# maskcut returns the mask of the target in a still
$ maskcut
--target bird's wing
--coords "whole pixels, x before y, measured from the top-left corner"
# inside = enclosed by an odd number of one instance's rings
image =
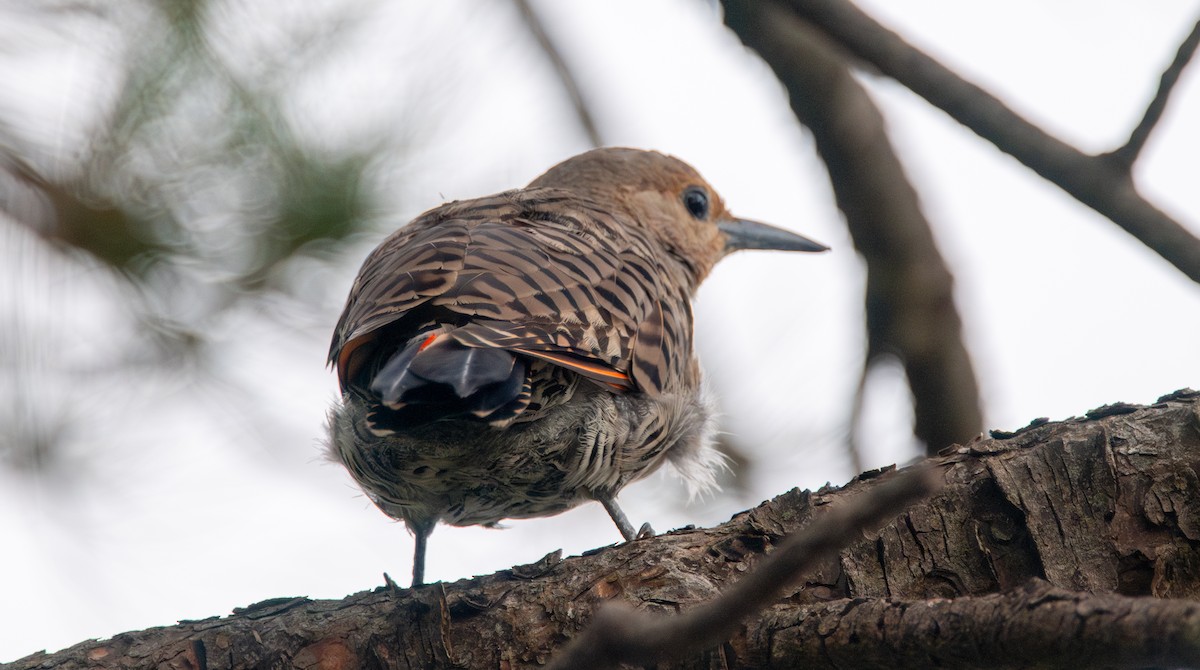
[[[423,316],[394,335],[402,340],[429,326],[429,314],[438,323],[452,322],[451,336],[466,346],[500,348],[542,359],[618,389],[635,388],[655,395],[683,380],[691,365],[691,317],[688,291],[638,229],[599,208],[550,193],[531,197],[527,191],[449,205],[426,214],[385,241],[366,259],[337,328],[330,354],[345,384],[361,345],[377,343],[383,329],[404,320],[420,307]]]

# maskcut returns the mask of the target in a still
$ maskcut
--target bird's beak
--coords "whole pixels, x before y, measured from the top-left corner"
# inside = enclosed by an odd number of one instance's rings
[[[745,219],[726,219],[717,221],[717,226],[726,236],[725,253],[738,250],[752,249],[818,252],[827,251],[829,247],[790,231],[763,223]]]

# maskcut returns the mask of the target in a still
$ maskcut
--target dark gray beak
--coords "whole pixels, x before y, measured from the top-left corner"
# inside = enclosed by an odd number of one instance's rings
[[[827,251],[829,247],[787,230],[756,221],[743,219],[729,219],[717,221],[718,228],[727,236],[726,253],[738,250],[752,249],[818,252]]]

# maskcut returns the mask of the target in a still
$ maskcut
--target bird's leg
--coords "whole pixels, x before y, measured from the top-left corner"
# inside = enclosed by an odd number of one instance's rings
[[[595,497],[604,507],[626,541],[630,541],[644,537],[650,537],[654,535],[653,529],[646,523],[636,531],[615,501],[615,496],[606,494]]]
[[[409,521],[408,524],[415,537],[415,544],[411,587],[415,588],[424,584],[424,569],[427,540],[437,522],[415,522]]]

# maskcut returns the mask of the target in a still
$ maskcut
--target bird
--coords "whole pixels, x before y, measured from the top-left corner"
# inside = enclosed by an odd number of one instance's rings
[[[636,531],[615,500],[621,489],[669,462],[695,487],[711,487],[721,459],[711,444],[715,422],[693,345],[693,295],[715,264],[733,251],[751,249],[820,252],[828,247],[791,231],[731,215],[715,190],[686,162],[659,152],[607,146],[582,153],[552,167],[525,187],[475,199],[452,201],[425,212],[384,239],[363,261],[333,335],[327,362],[336,369],[341,395],[330,412],[328,450],[383,513],[404,523],[415,537],[412,587],[423,585],[427,541],[436,524],[496,526],[502,520],[549,516],[594,500],[602,504],[626,541],[654,533],[647,525]]]

